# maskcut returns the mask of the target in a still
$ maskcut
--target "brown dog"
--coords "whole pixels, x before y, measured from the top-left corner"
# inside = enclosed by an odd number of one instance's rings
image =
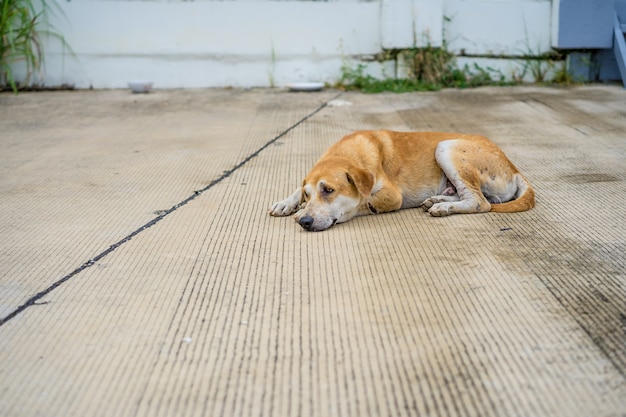
[[[358,131],[346,136],[327,150],[294,193],[282,201],[274,203],[268,214],[274,216],[285,216],[295,213],[294,219],[307,231],[321,231],[360,215],[388,212],[404,208],[422,207],[433,216],[444,216],[457,213],[501,212],[508,213],[524,211],[534,207],[535,199],[533,188],[499,148],[485,137],[476,135],[434,132],[396,132],[384,131]]]

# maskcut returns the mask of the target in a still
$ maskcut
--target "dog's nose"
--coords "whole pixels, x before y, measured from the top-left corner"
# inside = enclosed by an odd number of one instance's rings
[[[305,229],[307,230],[311,230],[314,220],[311,216],[307,215],[305,215],[300,219],[298,223]]]

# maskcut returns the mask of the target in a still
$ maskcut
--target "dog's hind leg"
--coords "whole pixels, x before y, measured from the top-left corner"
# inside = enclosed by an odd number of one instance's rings
[[[456,202],[460,201],[458,194],[452,195],[445,195],[437,195],[429,198],[424,201],[421,206],[425,211],[429,211],[435,204]]]
[[[470,161],[470,154],[476,151],[474,143],[465,141],[461,139],[442,141],[437,147],[435,153],[436,160],[446,176],[456,189],[457,195],[449,196],[435,196],[425,201],[423,205],[432,216],[446,216],[451,214],[488,212],[492,207],[481,191],[479,174]]]

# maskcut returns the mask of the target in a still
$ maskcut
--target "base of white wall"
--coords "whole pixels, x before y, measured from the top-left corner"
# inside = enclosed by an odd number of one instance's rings
[[[84,55],[76,57],[68,56],[48,55],[46,62],[46,78],[37,80],[35,76],[31,81],[47,85],[67,84],[79,88],[124,88],[129,80],[152,80],[157,88],[237,87],[270,87],[283,86],[291,82],[316,81],[331,83],[337,80],[343,61],[342,56],[319,56],[312,60],[310,56],[277,57],[273,62],[266,56],[256,56],[249,54],[245,57],[221,56],[118,56]]]
[[[319,57],[314,63],[307,57],[292,57],[271,63],[261,57],[245,61],[225,59],[195,59],[188,57],[175,60],[169,59],[165,60],[154,57],[91,57],[82,65],[77,65],[75,57],[49,57],[45,65],[47,75],[44,79],[36,74],[31,77],[31,84],[50,87],[64,85],[79,89],[95,88],[100,89],[126,88],[129,81],[138,80],[148,80],[154,82],[154,88],[167,88],[234,87],[238,88],[261,87],[282,87],[295,82],[315,81],[333,85],[340,81],[344,65],[353,70],[360,64],[364,74],[380,79],[395,78],[406,78],[406,65],[400,57],[396,60],[375,61],[340,57]],[[559,61],[518,58],[468,57],[455,57],[456,67],[469,74],[487,72],[493,81],[519,82],[528,83],[552,80],[563,68],[565,61]]]

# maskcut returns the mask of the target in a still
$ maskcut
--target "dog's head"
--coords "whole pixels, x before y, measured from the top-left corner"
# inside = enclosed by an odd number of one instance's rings
[[[328,229],[335,224],[347,221],[359,214],[364,214],[369,211],[367,201],[374,187],[374,174],[353,165],[347,159],[330,159],[316,165],[303,181],[300,209],[294,216],[295,220],[307,231],[320,231]]]

